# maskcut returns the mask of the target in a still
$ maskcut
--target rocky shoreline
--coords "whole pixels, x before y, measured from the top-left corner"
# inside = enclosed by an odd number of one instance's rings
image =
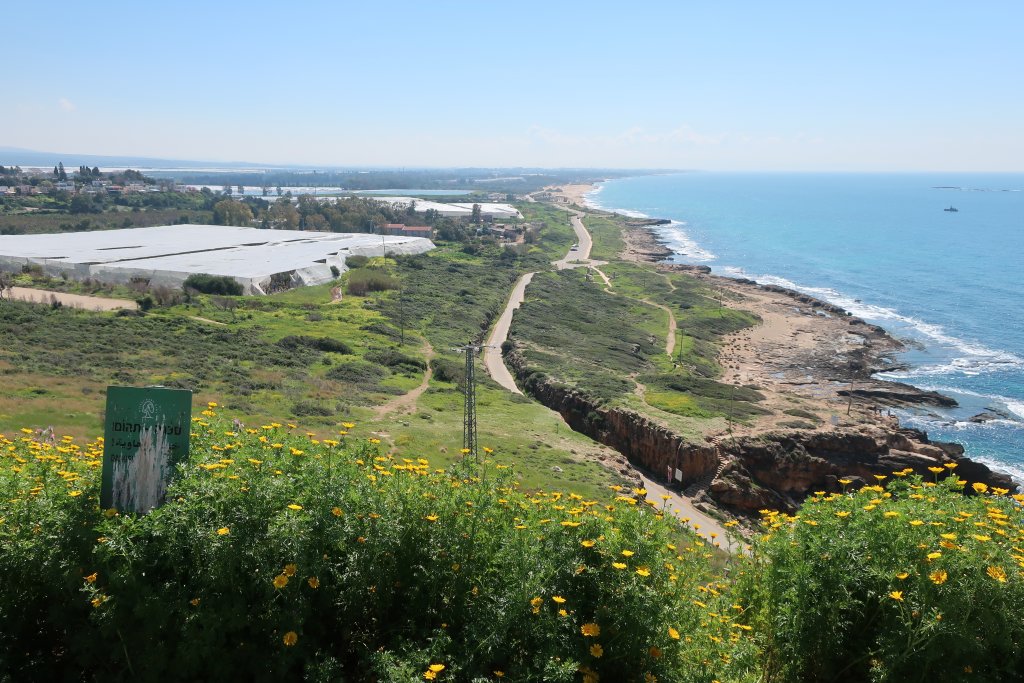
[[[686,271],[717,291],[723,305],[754,312],[763,323],[725,338],[720,359],[726,375],[720,381],[753,388],[765,395],[770,415],[705,435],[703,444],[683,438],[650,417],[630,410],[599,405],[577,391],[546,378],[542,383],[527,375],[514,349],[506,359],[526,391],[561,415],[574,428],[621,452],[632,463],[651,473],[664,473],[669,466],[683,472],[683,489],[697,501],[745,517],[765,508],[795,511],[803,499],[817,491],[843,491],[840,478],[861,486],[906,469],[932,481],[936,475],[928,467],[943,467],[940,478],[953,472],[967,481],[1016,491],[1018,485],[1009,477],[965,456],[961,445],[932,442],[924,431],[903,428],[889,408],[957,405],[952,398],[901,383],[876,379],[875,373],[902,367],[894,357],[905,346],[881,327],[866,322],[839,307],[797,291],[747,280],[712,275],[709,267],[664,263],[673,252],[661,242],[652,228],[667,221],[628,220],[622,258],[656,264],[660,270]]]

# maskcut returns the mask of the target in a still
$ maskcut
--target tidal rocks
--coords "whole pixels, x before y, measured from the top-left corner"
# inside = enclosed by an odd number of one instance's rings
[[[888,478],[895,471],[909,469],[929,480],[936,476],[927,468],[955,464],[955,469],[944,468],[940,478],[954,472],[969,483],[980,482],[1014,491],[1018,487],[1009,476],[963,456],[963,448],[955,444],[931,443],[920,430],[890,430],[880,427],[862,427],[816,432],[798,431],[766,433],[753,437],[744,437],[721,443],[722,456],[729,461],[710,488],[710,497],[721,504],[739,511],[749,513],[768,507],[794,512],[804,498],[815,491],[842,491],[839,478],[874,483],[876,475]]]
[[[955,407],[959,404],[952,398],[938,392],[921,390],[915,387],[897,382],[886,381],[888,382],[876,382],[866,387],[859,387],[838,390],[838,394],[842,396],[851,396],[862,399],[867,399],[880,404],[898,406],[909,405],[928,405],[940,407]]]

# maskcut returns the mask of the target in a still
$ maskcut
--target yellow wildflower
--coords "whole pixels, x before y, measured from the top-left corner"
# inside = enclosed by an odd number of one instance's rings
[[[1007,576],[1005,570],[1000,567],[994,566],[989,566],[986,571],[989,576],[993,579],[1004,584],[1007,580]]]

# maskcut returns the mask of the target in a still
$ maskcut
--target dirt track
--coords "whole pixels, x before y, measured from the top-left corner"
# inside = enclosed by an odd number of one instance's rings
[[[55,299],[64,306],[86,310],[103,311],[122,309],[136,310],[138,306],[136,302],[128,300],[88,296],[47,290],[18,287],[14,287],[7,291],[7,295],[16,300],[39,303],[48,304]]]

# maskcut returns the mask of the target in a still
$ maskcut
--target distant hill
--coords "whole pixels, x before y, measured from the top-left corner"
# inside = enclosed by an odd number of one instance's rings
[[[272,166],[250,162],[222,162],[187,160],[176,160],[134,156],[99,155],[70,153],[44,152],[15,147],[0,146],[0,165],[37,166],[51,166],[61,162],[70,167],[75,167],[81,165],[114,167],[177,168],[204,169],[223,168],[237,169],[244,168],[299,168],[295,166]]]

